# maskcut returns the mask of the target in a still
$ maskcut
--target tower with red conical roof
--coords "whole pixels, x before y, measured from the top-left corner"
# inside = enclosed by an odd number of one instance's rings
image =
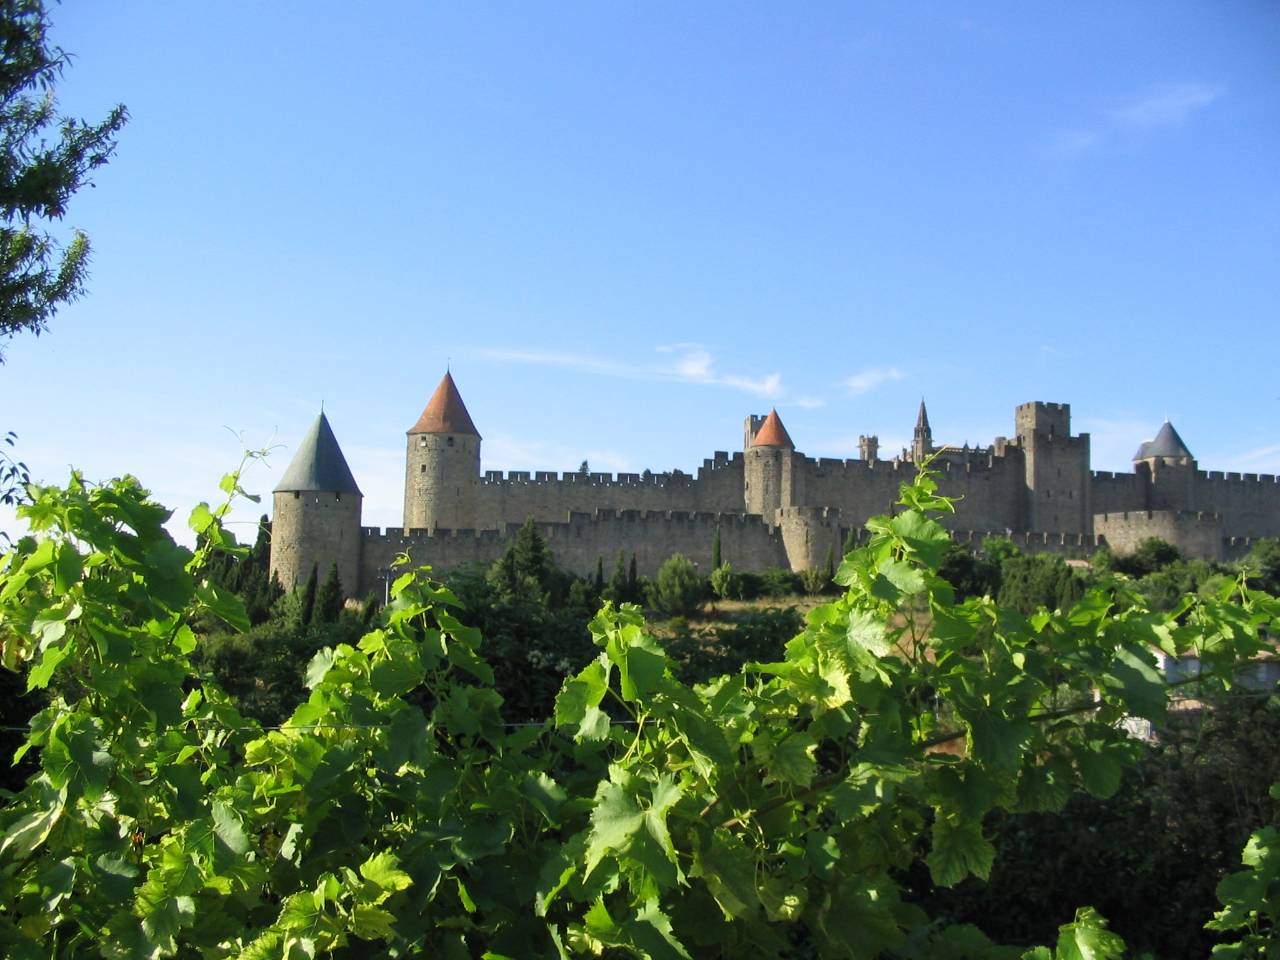
[[[744,498],[746,513],[762,515],[768,522],[773,523],[775,511],[783,506],[797,503],[797,473],[794,469],[793,458],[795,447],[775,409],[766,417],[751,416],[746,420],[744,434]]]
[[[476,429],[450,373],[446,372],[418,420],[407,432],[407,441],[404,522],[405,529],[470,529],[476,527],[476,504],[479,481],[481,437]]]

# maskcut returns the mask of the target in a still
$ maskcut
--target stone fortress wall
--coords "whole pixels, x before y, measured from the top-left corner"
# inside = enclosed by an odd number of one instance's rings
[[[955,514],[941,518],[958,539],[978,544],[994,536],[1007,537],[1026,551],[1083,556],[1105,545],[1124,553],[1149,535],[1168,540],[1188,554],[1219,559],[1242,555],[1257,537],[1280,535],[1280,484],[1275,477],[1201,471],[1169,423],[1136,454],[1133,473],[1091,471],[1089,435],[1071,435],[1069,405],[1035,402],[1016,407],[1013,438],[998,437],[988,448],[936,447],[922,402],[912,448],[891,459],[877,459],[878,439],[862,437],[860,459],[810,458],[797,451],[776,413],[745,418],[743,452],[717,452],[692,475],[678,471],[632,474],[481,471],[480,438],[448,373],[407,438],[404,528],[360,527],[360,494],[322,414],[286,475],[301,479],[276,489],[271,563],[288,589],[311,570],[337,562],[347,592],[358,596],[380,587],[393,560],[402,553],[440,570],[498,559],[525,520],[532,517],[558,563],[577,574],[592,575],[600,561],[610,573],[620,553],[648,576],[676,552],[710,572],[712,543],[719,528],[723,559],[746,571],[784,566],[796,571],[825,566],[829,551],[837,556],[850,531],[861,540],[867,518],[892,511],[900,486],[913,478],[918,462],[930,457],[943,494],[957,498]]]

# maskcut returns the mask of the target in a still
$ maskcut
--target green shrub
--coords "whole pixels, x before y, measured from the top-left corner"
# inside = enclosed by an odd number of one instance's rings
[[[695,615],[706,598],[708,590],[706,581],[698,572],[693,562],[677,552],[662,564],[648,591],[649,606],[658,614],[670,617]]]

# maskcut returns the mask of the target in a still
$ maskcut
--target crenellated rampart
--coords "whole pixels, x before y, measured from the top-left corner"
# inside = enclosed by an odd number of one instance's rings
[[[756,570],[788,564],[782,538],[758,516],[707,511],[599,510],[567,513],[562,521],[534,521],[558,565],[580,575],[594,574],[599,559],[610,572],[620,552],[628,562],[634,554],[640,574],[651,576],[674,552],[683,554],[709,573],[714,537],[719,527],[722,558],[740,569]],[[362,591],[374,589],[397,556],[408,552],[413,562],[444,570],[467,564],[489,564],[502,555],[522,525],[512,522],[499,529],[473,530],[362,528]]]
[[[538,522],[555,522],[570,512],[590,513],[600,509],[691,512],[702,511],[724,512],[741,511],[742,457],[729,458],[726,453],[721,459],[706,461],[696,477],[678,470],[660,473],[570,473],[514,471],[488,471],[480,478],[476,491],[476,527],[483,529],[500,529],[509,523],[519,523],[532,516]]]
[[[1280,482],[1275,475],[1210,471],[1196,471],[1194,483],[1194,507],[1199,510],[1209,510],[1222,514],[1224,535],[1230,537],[1267,537],[1280,536]]]
[[[1224,545],[1222,516],[1217,513],[1202,511],[1138,510],[1115,513],[1097,514],[1093,518],[1095,534],[1100,544],[1104,543],[1116,553],[1132,553],[1145,538],[1158,538],[1173,545],[1186,555],[1215,560],[1223,559]]]

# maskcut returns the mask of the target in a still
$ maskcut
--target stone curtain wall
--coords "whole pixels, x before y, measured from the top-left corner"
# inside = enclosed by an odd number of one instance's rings
[[[1222,517],[1215,513],[1171,511],[1129,511],[1118,513],[1099,514],[1094,517],[1095,536],[1118,554],[1132,553],[1144,539],[1155,537],[1171,543],[1185,554],[1206,559],[1222,560],[1224,556]]]
[[[1010,455],[997,456],[991,450],[957,453],[935,461],[934,468],[940,473],[940,492],[958,498],[955,514],[941,518],[952,529],[1017,530],[1023,527],[1021,513],[1025,495],[1024,469],[1019,450],[1011,446]],[[846,527],[860,527],[869,517],[890,513],[898,498],[901,485],[915,477],[915,467],[911,463],[896,461],[837,460],[824,458],[805,460],[807,505],[837,509]]]
[[[488,471],[478,482],[476,493],[476,528],[481,529],[501,529],[531,517],[540,522],[560,522],[571,512],[591,513],[598,510],[620,510],[704,512],[742,512],[742,460],[741,456],[705,462],[696,477],[680,473],[643,474],[569,473],[510,471]]]
[[[620,550],[628,563],[634,553],[639,574],[651,577],[673,553],[681,553],[699,565],[699,570],[709,575],[713,540],[719,524],[723,559],[741,570],[760,570],[788,564],[782,538],[758,517],[737,514],[601,510],[594,513],[573,513],[563,522],[538,522],[537,526],[557,562],[567,570],[583,576],[594,575],[598,559],[603,561],[606,576],[611,572]],[[415,564],[427,563],[440,572],[469,563],[489,564],[502,555],[522,524],[510,523],[501,530],[405,531],[399,528],[363,528],[362,591],[368,593],[399,554],[407,551]]]
[[[1280,536],[1280,484],[1275,476],[1266,474],[1261,475],[1198,471],[1195,484],[1196,509],[1222,514],[1224,536],[1256,538]]]

